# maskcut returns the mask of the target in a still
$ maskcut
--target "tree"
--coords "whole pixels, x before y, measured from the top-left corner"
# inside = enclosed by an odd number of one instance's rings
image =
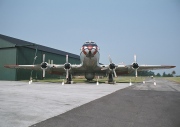
[[[168,73],[166,77],[173,77],[173,75],[169,73]]]
[[[154,76],[155,75],[154,72],[150,71],[138,71],[138,76]],[[135,73],[129,73],[131,74],[127,74],[126,76],[135,76]]]
[[[176,73],[173,69],[172,74],[173,76],[173,78]]]
[[[162,76],[165,77],[167,76],[165,72],[164,71]]]
[[[165,71],[162,76],[165,77],[172,77],[174,76],[170,73],[166,74]]]
[[[158,72],[156,76],[158,77],[161,77],[161,74],[159,73]]]

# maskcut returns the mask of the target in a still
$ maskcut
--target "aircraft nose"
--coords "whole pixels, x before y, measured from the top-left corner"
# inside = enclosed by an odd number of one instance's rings
[[[90,46],[92,45],[88,46],[88,50],[92,50],[92,46]]]

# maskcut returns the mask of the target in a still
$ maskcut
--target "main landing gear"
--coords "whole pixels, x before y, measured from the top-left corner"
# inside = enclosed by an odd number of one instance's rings
[[[113,80],[113,74],[108,74],[108,84],[115,84],[117,82]]]
[[[66,80],[66,84],[73,84],[72,77],[72,76],[73,75],[69,74],[67,79]]]

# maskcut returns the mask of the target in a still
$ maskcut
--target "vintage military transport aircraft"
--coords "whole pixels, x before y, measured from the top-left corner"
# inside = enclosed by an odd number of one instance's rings
[[[52,74],[66,75],[66,83],[71,83],[72,79],[72,75],[75,76],[77,76],[84,75],[87,80],[89,81],[94,79],[96,75],[97,76],[108,76],[108,83],[114,83],[113,77],[117,77],[117,75],[121,75],[131,73],[135,71],[135,75],[137,78],[137,71],[149,70],[162,69],[168,69],[173,68],[176,66],[156,65],[138,65],[137,61],[136,60],[136,55],[134,55],[134,61],[131,65],[114,64],[109,55],[109,60],[110,64],[108,65],[104,65],[99,63],[100,54],[99,53],[99,49],[96,43],[91,41],[84,43],[81,49],[80,58],[81,64],[77,65],[71,65],[68,61],[68,55],[66,55],[66,63],[64,64],[49,64],[46,62],[45,61],[45,54],[43,54],[43,61],[41,64],[33,65],[5,65],[6,68],[26,69],[33,70],[42,70],[43,72],[43,77],[45,77],[45,72]]]

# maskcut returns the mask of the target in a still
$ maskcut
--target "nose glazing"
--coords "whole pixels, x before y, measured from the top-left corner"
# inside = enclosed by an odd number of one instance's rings
[[[90,46],[92,45],[88,46],[88,50],[92,50],[92,46]]]

